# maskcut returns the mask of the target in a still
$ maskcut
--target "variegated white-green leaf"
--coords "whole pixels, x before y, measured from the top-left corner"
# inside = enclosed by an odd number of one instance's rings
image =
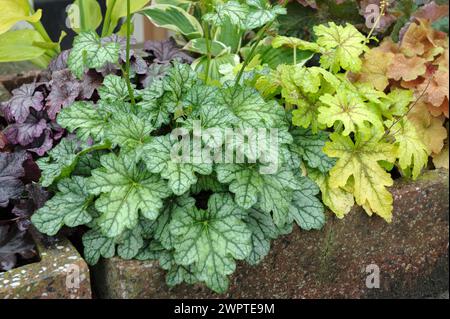
[[[141,10],[140,13],[149,18],[156,26],[168,29],[172,31],[178,32],[186,36],[191,39],[198,38],[203,36],[203,30],[196,18],[181,8],[173,5],[165,4],[155,4]]]
[[[209,47],[209,51],[213,57],[219,56],[229,52],[231,49],[224,44],[218,41],[214,40],[213,41],[209,40],[208,41],[204,38],[197,38],[199,39],[194,39],[190,41],[185,45],[183,49],[189,51],[197,53],[204,55],[208,55],[208,45]]]

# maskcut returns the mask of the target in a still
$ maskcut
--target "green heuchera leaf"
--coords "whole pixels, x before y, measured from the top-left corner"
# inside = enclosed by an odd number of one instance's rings
[[[70,69],[78,78],[82,77],[86,69],[93,68],[101,68],[107,63],[117,63],[119,58],[119,53],[120,47],[118,43],[112,42],[103,44],[97,33],[93,31],[80,33],[74,40],[73,46],[67,62]]]
[[[86,178],[76,176],[71,179],[64,179],[58,183],[58,191],[53,198],[46,202],[45,206],[38,210],[32,217],[32,222],[40,232],[44,233],[50,236],[56,235],[60,228],[64,225],[71,227],[87,224],[93,219],[89,212],[93,199],[88,193],[86,187]]]
[[[64,139],[62,142],[50,151],[48,152],[48,156],[44,158],[37,160],[37,164],[38,164],[41,171],[41,178],[40,182],[43,187],[47,187],[53,184],[54,181],[60,178],[69,177],[71,172],[75,168],[77,157],[77,150],[79,150],[79,146],[76,140]]]
[[[378,128],[382,128],[381,118],[367,106],[359,96],[345,89],[339,89],[335,95],[326,94],[321,97],[320,100],[323,104],[319,109],[318,121],[323,124],[329,127],[333,126],[337,122],[342,123],[344,127],[342,134],[346,136],[353,132],[353,133],[367,128],[372,125]]]
[[[324,207],[320,201],[316,196],[320,191],[317,185],[307,177],[299,177],[300,186],[299,189],[294,191],[293,196],[293,200],[289,209],[289,215],[303,230],[321,229],[325,223]]]
[[[117,156],[113,154],[108,154],[101,158],[102,167],[92,171],[92,176],[88,182],[88,190],[90,194],[96,195],[100,195],[99,199],[95,202],[96,209],[102,214],[96,221],[104,234],[109,237],[114,237],[120,235],[125,229],[133,229],[137,224],[140,212],[143,216],[151,220],[156,219],[163,204],[163,199],[171,195],[171,193],[166,184],[158,175],[154,175],[145,170],[142,164],[136,163],[135,159],[128,156],[122,155]]]
[[[228,1],[224,3],[219,3],[215,5],[215,12],[206,14],[203,17],[204,20],[210,22],[211,24],[220,26],[230,22],[235,25],[239,25],[243,29],[245,29],[246,21],[247,17],[249,13],[249,8],[244,4],[242,4],[237,1]]]
[[[258,264],[270,251],[270,246],[271,240],[277,238],[279,234],[278,228],[274,223],[271,215],[264,212],[258,208],[251,208],[248,212],[244,219],[248,228],[252,232],[251,239],[251,244],[252,248],[250,253],[246,260],[249,264],[254,265]]]
[[[129,100],[129,94],[126,79],[115,75],[107,75],[104,80],[102,86],[98,88],[98,92],[100,97],[103,101],[111,101],[116,102],[121,101],[125,101]]]
[[[163,87],[165,91],[162,101],[166,109],[170,112],[175,112],[178,106],[180,108],[180,103],[183,97],[194,85],[198,80],[196,73],[192,70],[190,66],[186,64],[174,63],[174,66],[170,70],[167,75],[164,79],[163,83]]]
[[[291,191],[299,188],[299,184],[292,171],[286,168],[281,168],[276,172],[272,174],[265,174],[261,172],[259,165],[231,164],[219,164],[216,168],[218,179],[221,183],[229,184],[229,190],[235,194],[235,200],[238,205],[244,209],[252,208],[257,202],[262,211],[269,213],[273,213],[275,224],[281,227],[287,222],[287,217],[292,197]]]
[[[390,223],[392,219],[393,200],[392,194],[385,188],[394,184],[391,175],[384,170],[378,163],[384,161],[392,163],[396,160],[398,152],[397,147],[394,145],[380,141],[380,136],[376,134],[361,137],[358,133],[355,144],[349,136],[344,136],[338,133],[333,133],[331,136],[331,142],[327,142],[324,148],[324,152],[329,156],[338,158],[337,163],[330,172],[330,185],[332,188],[347,187],[352,188],[357,204],[364,207],[369,216],[374,212]]]
[[[108,121],[108,117],[109,113],[104,110],[101,106],[96,108],[91,102],[79,101],[66,108],[62,109],[60,114],[58,116],[58,124],[72,132],[76,131],[77,136],[81,141],[86,141],[90,138],[98,142],[104,139],[104,131]]]
[[[176,195],[182,195],[193,185],[198,181],[195,172],[204,175],[208,175],[212,173],[212,162],[204,163],[200,158],[198,163],[194,163],[196,154],[191,153],[192,155],[184,161],[183,158],[179,158],[178,156],[172,156],[173,154],[178,155],[179,148],[177,146],[178,140],[170,135],[155,137],[149,144],[145,146],[142,156],[150,172],[155,173],[160,173],[163,178],[168,180],[168,185]],[[188,145],[190,150],[190,145]]]
[[[321,131],[314,135],[310,129],[297,128],[290,132],[293,137],[293,144],[288,146],[288,147],[292,153],[297,155],[300,159],[306,162],[309,167],[318,169],[322,172],[327,172],[335,165],[335,161],[327,156],[323,151],[323,147],[328,139],[328,132]]]
[[[228,280],[226,276],[232,273],[236,266],[235,259],[241,260],[247,258],[251,250],[250,238],[251,233],[242,220],[243,213],[234,203],[230,195],[224,194],[215,194],[210,197],[207,210],[202,210],[195,207],[188,209],[179,209],[175,212],[170,227],[170,231],[175,237],[175,260],[178,264],[186,266],[193,264],[198,278],[206,283],[208,287],[217,292],[224,292],[228,286]]]
[[[253,29],[258,28],[264,25],[269,22],[274,21],[278,15],[283,15],[287,13],[286,9],[278,5],[272,6],[268,0],[248,0],[246,1],[250,8],[249,13],[246,19],[245,25],[247,29]]]
[[[95,265],[102,255],[105,258],[110,258],[114,257],[115,253],[115,239],[103,235],[100,231],[96,229],[92,229],[83,235],[82,240],[84,248],[84,259],[91,265]]]
[[[316,43],[323,48],[320,62],[322,67],[336,73],[342,68],[349,71],[356,72],[360,70],[362,63],[360,57],[361,54],[369,48],[366,45],[366,37],[362,34],[352,25],[347,23],[345,26],[338,26],[333,22],[329,22],[328,26],[324,25],[315,26],[313,29],[317,39]]]
[[[168,124],[170,121],[171,111],[160,99],[164,93],[164,87],[163,80],[156,80],[148,87],[138,92],[142,100],[137,104],[141,109],[141,116],[147,116],[151,118],[155,127],[159,127],[164,124]]]

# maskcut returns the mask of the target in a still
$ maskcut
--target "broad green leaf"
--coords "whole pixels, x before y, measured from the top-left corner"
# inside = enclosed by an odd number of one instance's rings
[[[45,206],[38,210],[32,217],[32,221],[34,225],[39,231],[53,237],[64,225],[71,227],[87,224],[93,219],[92,218],[89,212],[90,205],[92,204],[93,199],[87,192],[86,187],[85,178],[76,176],[71,179],[64,179],[58,183],[58,193],[52,198],[46,202]]]
[[[340,187],[334,187],[336,188],[330,186],[330,178],[328,175],[321,172],[317,170],[310,170],[308,175],[319,187],[321,191],[322,195],[322,200],[325,205],[330,208],[337,217],[341,219],[345,217],[346,214],[348,214],[354,205],[354,199],[353,195],[344,189]]]
[[[369,48],[366,45],[366,37],[362,34],[352,25],[347,23],[345,26],[341,26],[337,25],[333,22],[329,22],[328,26],[324,25],[315,26],[313,29],[317,39],[316,43],[322,47],[322,55],[320,61],[322,67],[336,73],[342,68],[349,71],[358,72],[361,68],[362,62],[359,56]]]
[[[181,8],[173,5],[161,4],[155,4],[141,10],[140,13],[149,18],[152,23],[159,27],[163,27],[172,31],[181,33],[190,39],[198,38],[203,36],[203,30],[200,24],[195,17],[191,15]]]
[[[41,35],[37,31],[29,29],[25,29],[23,30],[11,31],[0,35],[0,63],[7,62],[14,62],[19,61],[32,60],[41,57],[46,51],[46,49],[35,45],[37,43],[44,41]]]
[[[57,118],[58,124],[72,132],[76,132],[77,135],[82,141],[86,141],[91,138],[98,142],[104,139],[104,131],[108,121],[108,113],[104,111],[101,107],[96,108],[91,102],[79,101],[73,104],[69,107],[63,108]]]
[[[327,172],[335,165],[335,161],[327,156],[323,151],[323,147],[325,146],[325,143],[328,139],[328,135],[325,131],[321,131],[317,134],[313,134],[310,130],[301,128],[297,128],[290,132],[293,137],[294,143],[288,146],[289,149],[301,159],[305,161],[309,167],[318,169],[322,172]]]
[[[227,21],[220,26],[218,26],[214,35],[214,40],[224,44],[231,49],[231,53],[237,53],[237,52],[241,45],[242,36],[244,32],[240,28],[238,25],[232,24],[228,18]]]
[[[318,121],[323,124],[329,127],[333,126],[337,122],[343,124],[344,128],[342,134],[346,136],[353,132],[357,132],[366,129],[368,125],[372,125],[378,128],[382,127],[381,121],[380,117],[363,102],[360,97],[352,92],[345,89],[340,89],[334,96],[327,94],[321,97],[320,100],[323,104],[319,109]]]
[[[210,52],[213,57],[219,56],[224,54],[229,53],[229,48],[224,44],[220,42],[215,40],[211,41],[208,41],[204,38],[197,38],[199,39],[194,39],[188,42],[183,48],[183,50],[185,50],[197,53],[204,55],[208,55],[208,46],[210,46]]]
[[[324,152],[329,156],[338,158],[337,163],[330,172],[330,185],[332,188],[345,187],[348,183],[351,176],[354,183],[353,188],[353,192],[357,204],[363,206],[368,214],[370,215],[374,212],[390,223],[392,218],[393,199],[391,193],[385,188],[393,185],[393,181],[391,177],[378,163],[380,161],[385,161],[393,163],[397,157],[398,152],[397,147],[391,144],[379,141],[379,136],[375,135],[364,139],[358,136],[355,144],[348,136],[341,135],[338,133],[331,134],[331,142],[327,142],[324,148]]]
[[[117,42],[113,42],[102,44],[100,38],[94,31],[80,33],[74,40],[73,46],[67,62],[70,69],[78,78],[82,77],[86,69],[93,68],[101,68],[107,63],[118,63],[120,46]]]
[[[426,146],[417,132],[414,124],[404,117],[394,125],[393,121],[386,121],[386,126],[391,127],[390,132],[392,133],[389,135],[395,139],[395,144],[398,145],[399,153],[398,155],[400,168],[403,170],[411,170],[411,174],[413,179],[417,178],[421,172],[428,164],[428,158],[430,154]]]
[[[67,9],[68,17],[67,17],[70,22],[70,26],[76,33],[80,33],[81,22],[80,20],[82,14],[85,20],[84,23],[85,31],[95,31],[100,25],[102,21],[102,15],[101,8],[97,0],[75,0],[71,6]],[[83,1],[83,5],[80,7],[80,1]],[[83,9],[83,12],[80,10]]]
[[[307,177],[300,177],[299,180],[301,187],[293,192],[293,199],[289,209],[289,215],[303,230],[321,229],[325,223],[324,207],[318,198],[316,197],[319,193],[319,187]]]
[[[247,258],[251,250],[250,239],[251,233],[240,217],[244,214],[234,203],[230,195],[224,194],[213,194],[208,201],[208,210],[201,210],[194,207],[187,209],[179,209],[175,212],[170,227],[170,231],[175,237],[175,261],[179,264],[187,266],[193,264],[199,279],[205,281],[210,288],[217,292],[224,292],[228,286],[227,276],[235,270],[236,264],[234,259],[241,260]]]
[[[151,118],[155,127],[159,127],[170,122],[170,118],[171,114],[169,109],[166,103],[163,103],[160,99],[164,93],[164,86],[162,80],[158,80],[153,82],[150,86],[138,92],[141,98],[141,100],[137,105],[142,109],[141,116],[147,116]]]
[[[180,104],[184,96],[192,87],[198,80],[197,75],[193,69],[187,64],[178,63],[174,63],[174,65],[169,71],[163,81],[163,87],[165,91],[164,95],[161,102],[166,109],[170,112],[175,112],[176,109],[181,106]]]
[[[408,112],[410,104],[414,101],[414,94],[412,90],[393,89],[387,96],[387,100],[383,101],[380,105],[382,109],[383,116],[391,120],[393,116],[397,116],[402,117]]]
[[[96,209],[102,214],[96,221],[105,235],[109,237],[114,237],[119,235],[127,229],[132,229],[137,225],[140,213],[145,217],[151,220],[156,219],[163,204],[163,199],[170,196],[171,192],[167,187],[166,183],[157,176],[150,173],[145,170],[142,165],[136,164],[136,160],[126,156],[117,156],[113,154],[108,154],[101,158],[102,167],[92,171],[92,176],[88,182],[88,190],[92,195],[101,195],[95,204]]]
[[[209,163],[201,158],[197,158],[203,154],[193,154],[190,142],[179,143],[178,140],[170,135],[156,137],[148,144],[144,147],[144,151],[142,155],[143,160],[146,164],[148,169],[153,173],[160,173],[163,179],[168,179],[168,185],[176,195],[183,195],[193,185],[197,182],[196,172],[203,175],[208,175],[212,173],[212,164],[209,160]],[[183,154],[180,158],[179,151],[188,151],[189,154]]]
[[[114,75],[107,75],[103,81],[103,85],[98,88],[98,92],[100,97],[103,101],[125,101],[130,99],[127,84],[126,79],[122,77]],[[133,90],[135,85],[132,84]]]
[[[84,248],[84,259],[91,265],[95,265],[99,260],[102,255],[105,258],[110,258],[114,257],[115,253],[115,239],[104,236],[100,231],[96,229],[92,229],[83,235],[82,240]]]
[[[6,32],[18,22],[22,21],[26,21],[32,23],[38,22],[41,18],[42,14],[42,10],[38,9],[35,13],[31,14],[31,9],[28,0],[0,0],[1,13],[0,18],[0,35]]]

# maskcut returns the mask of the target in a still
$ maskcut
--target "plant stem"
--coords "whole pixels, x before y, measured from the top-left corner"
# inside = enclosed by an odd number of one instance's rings
[[[46,30],[40,21],[33,23],[31,23],[35,30],[40,34],[44,41],[49,43],[53,43],[52,39],[51,39]],[[47,50],[47,52],[52,52],[53,54],[52,58],[60,53],[60,47],[56,48]],[[34,15],[35,11],[33,8],[30,8],[30,13]]]
[[[255,38],[255,42],[252,47],[246,59],[245,59],[241,69],[238,74],[235,81],[234,92],[236,92],[237,88],[237,87],[244,72],[246,68],[252,59],[257,47],[262,39],[262,38],[267,30],[273,24],[273,20],[272,22],[267,23],[264,27],[259,30]]]
[[[82,32],[86,31],[85,13],[84,6],[84,0],[79,0],[79,4],[80,22],[80,31]]]
[[[130,74],[130,51],[131,29],[131,11],[130,0],[127,0],[127,12],[126,27],[127,31],[126,56],[126,70],[125,74],[127,83],[128,90],[132,105],[135,106],[135,100],[132,85],[131,87]]]
[[[297,63],[297,49],[294,45],[293,52],[293,60],[295,66]]]
[[[211,61],[212,57],[211,52],[211,45],[209,27],[207,23],[208,22],[204,22],[204,30],[206,43],[207,57],[207,61],[205,73],[205,83],[208,83],[209,81],[209,76]]]
[[[101,36],[104,37],[108,36],[110,27],[111,19],[112,12],[115,6],[117,0],[111,0],[111,6],[108,6],[105,15],[105,17],[102,29],[102,33]]]

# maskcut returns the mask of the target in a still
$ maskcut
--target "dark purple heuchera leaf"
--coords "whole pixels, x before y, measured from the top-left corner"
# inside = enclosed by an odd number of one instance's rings
[[[37,138],[39,138],[47,127],[47,121],[44,117],[45,112],[43,111],[38,112],[32,111],[29,115],[24,123],[15,123],[10,125],[5,129],[4,134],[9,142],[15,144],[19,144],[23,146],[26,146],[30,144]]]
[[[16,204],[12,210],[12,214],[13,214],[19,219],[16,222],[19,230],[23,231],[28,229],[31,223],[29,219],[34,212],[39,209],[43,207],[45,203],[49,198],[49,192],[45,191],[42,187],[35,183],[32,183],[25,186],[27,198],[21,200]]]
[[[30,238],[25,231],[21,231],[17,228],[15,224],[6,224],[4,225],[0,224],[0,271],[7,271],[15,267],[17,260],[18,255],[26,259],[31,258],[36,255],[35,246],[33,242]]]
[[[164,41],[149,41],[145,42],[144,47],[145,51],[151,53],[154,63],[166,64],[176,59],[178,59],[185,63],[192,63],[194,59],[189,55],[181,50],[173,39],[171,39]]]
[[[27,160],[29,155],[26,152],[22,151],[21,152],[11,153],[0,153],[0,207],[6,207],[10,200],[17,198],[21,195],[24,189],[23,183],[20,179],[25,176],[25,171],[23,167],[23,163]]]
[[[27,150],[36,154],[41,157],[45,155],[48,151],[52,149],[53,145],[52,132],[49,130],[45,130],[44,132],[38,139],[34,140],[32,144],[28,145]]]
[[[81,90],[81,85],[68,69],[59,71],[53,73],[52,80],[50,83],[51,89],[50,93],[47,98],[46,104],[47,110],[48,115],[50,119],[54,120],[61,109],[68,106],[72,104],[80,94]]]
[[[54,72],[63,70],[68,68],[67,63],[68,58],[70,53],[70,50],[64,50],[66,51],[62,51],[56,58],[51,61],[48,67],[48,70],[52,73]]]
[[[85,73],[85,75],[81,84],[81,98],[86,99],[88,100],[92,98],[93,95],[95,90],[102,85],[104,79],[102,75],[93,70],[90,70]]]
[[[44,97],[42,92],[36,91],[36,83],[29,84],[25,84],[18,88],[12,91],[13,97],[7,102],[3,106],[2,110],[6,118],[10,122],[14,120],[20,123],[25,122],[27,118],[30,113],[30,108],[34,108],[37,112],[38,111],[42,110]]]

